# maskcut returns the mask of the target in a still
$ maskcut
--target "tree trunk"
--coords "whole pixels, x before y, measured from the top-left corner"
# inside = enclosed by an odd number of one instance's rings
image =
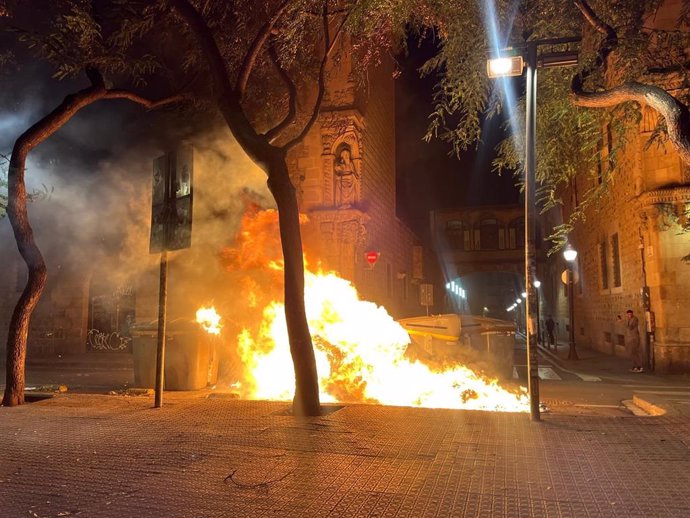
[[[27,208],[27,194],[24,179],[25,166],[28,147],[20,137],[15,146],[11,158],[8,176],[8,201],[7,214],[13,230],[19,251],[28,268],[28,278],[27,283],[15,307],[8,332],[6,370],[6,385],[2,404],[7,407],[24,404],[25,374],[25,364],[30,317],[43,292],[47,279],[46,266],[40,251],[35,243],[31,226],[29,222]]]
[[[314,352],[306,316],[304,296],[304,267],[298,206],[294,187],[290,180],[284,152],[278,152],[267,162],[268,176],[268,186],[277,204],[279,217],[279,225],[284,262],[285,302],[285,313],[291,353],[295,373],[296,387],[292,410],[295,415],[312,416],[320,416],[319,386]]]

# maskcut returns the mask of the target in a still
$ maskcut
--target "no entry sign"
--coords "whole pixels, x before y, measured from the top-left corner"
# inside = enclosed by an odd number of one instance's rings
[[[372,267],[375,265],[381,253],[373,251],[368,251],[365,253],[365,257],[368,264]]]

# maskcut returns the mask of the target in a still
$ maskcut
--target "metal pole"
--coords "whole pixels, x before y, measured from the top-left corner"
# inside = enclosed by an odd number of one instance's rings
[[[651,313],[651,302],[648,291],[649,289],[647,281],[644,239],[641,227],[639,231],[640,244],[639,245],[641,261],[642,277],[643,283],[642,290],[647,292],[646,301],[643,297],[645,316],[645,366],[648,371],[654,371],[653,353],[652,355],[653,338],[652,333],[654,331],[647,326],[647,315]]]
[[[575,335],[574,308],[574,275],[572,265],[569,261],[567,268],[568,284],[569,312],[569,347],[568,360],[579,360],[576,350]]]
[[[537,345],[541,345],[541,324],[539,318],[539,288],[535,288],[534,291],[535,295],[536,293],[537,301]]]
[[[167,251],[165,250],[161,252],[160,265],[159,309],[158,318],[158,327],[157,346],[156,369],[155,394],[154,408],[158,408],[162,407],[162,399],[164,383],[164,363],[166,339],[167,290]]]
[[[525,311],[527,324],[526,337],[528,376],[528,385],[530,400],[530,415],[532,421],[540,421],[540,407],[538,365],[538,349],[536,345],[535,307],[536,289],[533,284],[536,271],[535,265],[536,251],[535,241],[536,229],[535,200],[536,168],[536,122],[537,100],[537,46],[536,42],[529,42],[527,49],[526,91],[525,164],[524,190],[525,206],[525,286],[527,295]]]

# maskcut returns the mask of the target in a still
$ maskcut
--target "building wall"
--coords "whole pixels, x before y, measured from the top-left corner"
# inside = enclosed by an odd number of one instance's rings
[[[447,283],[459,278],[467,291],[468,309],[477,314],[487,313],[491,316],[515,320],[522,330],[524,317],[520,304],[510,311],[506,311],[524,291],[525,252],[524,243],[524,206],[520,205],[504,206],[485,206],[436,210],[431,213],[431,230],[437,253],[441,259]],[[543,231],[538,224],[537,231],[537,264],[538,272],[544,269],[545,246],[541,246]]]
[[[291,176],[297,188],[301,211],[310,219],[304,229],[307,257],[319,261],[324,268],[334,270],[354,283],[362,297],[382,305],[395,316],[419,315],[424,309],[419,304],[419,285],[425,276],[413,264],[414,248],[420,246],[416,237],[408,227],[396,217],[395,179],[395,100],[392,63],[386,62],[369,73],[366,88],[355,89],[352,74],[343,74],[343,69],[351,65],[346,60],[329,80],[325,106],[320,115],[319,120],[304,141],[289,154]],[[338,176],[343,146],[349,150],[355,175],[350,196],[344,200]],[[378,260],[371,266],[366,260],[366,251],[379,253]]]
[[[48,280],[42,297],[35,309],[30,324],[29,332],[30,340],[27,352],[28,356],[52,353],[58,354],[83,352],[86,348],[88,309],[88,289],[90,278],[90,272],[71,270],[65,266],[49,251],[46,257],[48,268]],[[24,288],[27,276],[26,268],[14,244],[8,221],[4,220],[0,222],[0,241],[12,246],[3,246],[0,250],[0,290],[0,351],[4,352],[6,348],[8,330],[14,308]]]
[[[579,281],[575,288],[575,320],[576,342],[613,355],[629,359],[631,352],[624,339],[625,329],[617,315],[625,319],[625,311],[631,308],[640,320],[640,334],[644,350],[658,371],[690,372],[690,323],[686,318],[690,287],[690,266],[680,259],[690,252],[690,234],[682,232],[679,223],[690,202],[690,177],[688,170],[670,144],[646,146],[657,121],[657,114],[645,106],[639,127],[632,128],[628,143],[617,160],[618,166],[607,193],[576,227],[569,240],[578,252]],[[576,187],[568,189],[564,196],[566,217],[575,202],[575,192],[583,192],[597,180],[596,174],[584,170],[576,179]],[[549,301],[561,326],[568,326],[567,301],[560,293],[554,293]],[[650,292],[650,309],[656,324],[653,334],[649,335],[649,347],[644,346],[647,336],[645,309],[641,289],[648,285]],[[564,263],[559,256],[549,261],[553,276],[559,273],[555,265]],[[605,148],[602,167],[607,167]],[[660,20],[668,17],[661,11]],[[606,143],[604,127],[601,132]],[[567,341],[567,333],[560,338]]]

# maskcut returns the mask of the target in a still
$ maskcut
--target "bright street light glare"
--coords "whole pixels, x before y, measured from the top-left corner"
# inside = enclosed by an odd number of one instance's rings
[[[522,292],[521,296],[523,297],[521,298],[525,298],[527,297],[527,293],[526,292]]]
[[[571,262],[575,261],[576,257],[577,259],[578,252],[569,245],[568,245],[566,249],[564,250],[563,255],[566,261]]]
[[[522,301],[521,299],[516,299],[516,303],[520,304]]]
[[[491,59],[487,60],[487,73],[489,78],[493,78],[511,76],[520,76],[523,72],[523,60],[522,56],[516,56],[512,57],[504,57]]]
[[[537,280],[534,280],[533,285],[534,287],[538,289],[541,285],[541,281]]]

